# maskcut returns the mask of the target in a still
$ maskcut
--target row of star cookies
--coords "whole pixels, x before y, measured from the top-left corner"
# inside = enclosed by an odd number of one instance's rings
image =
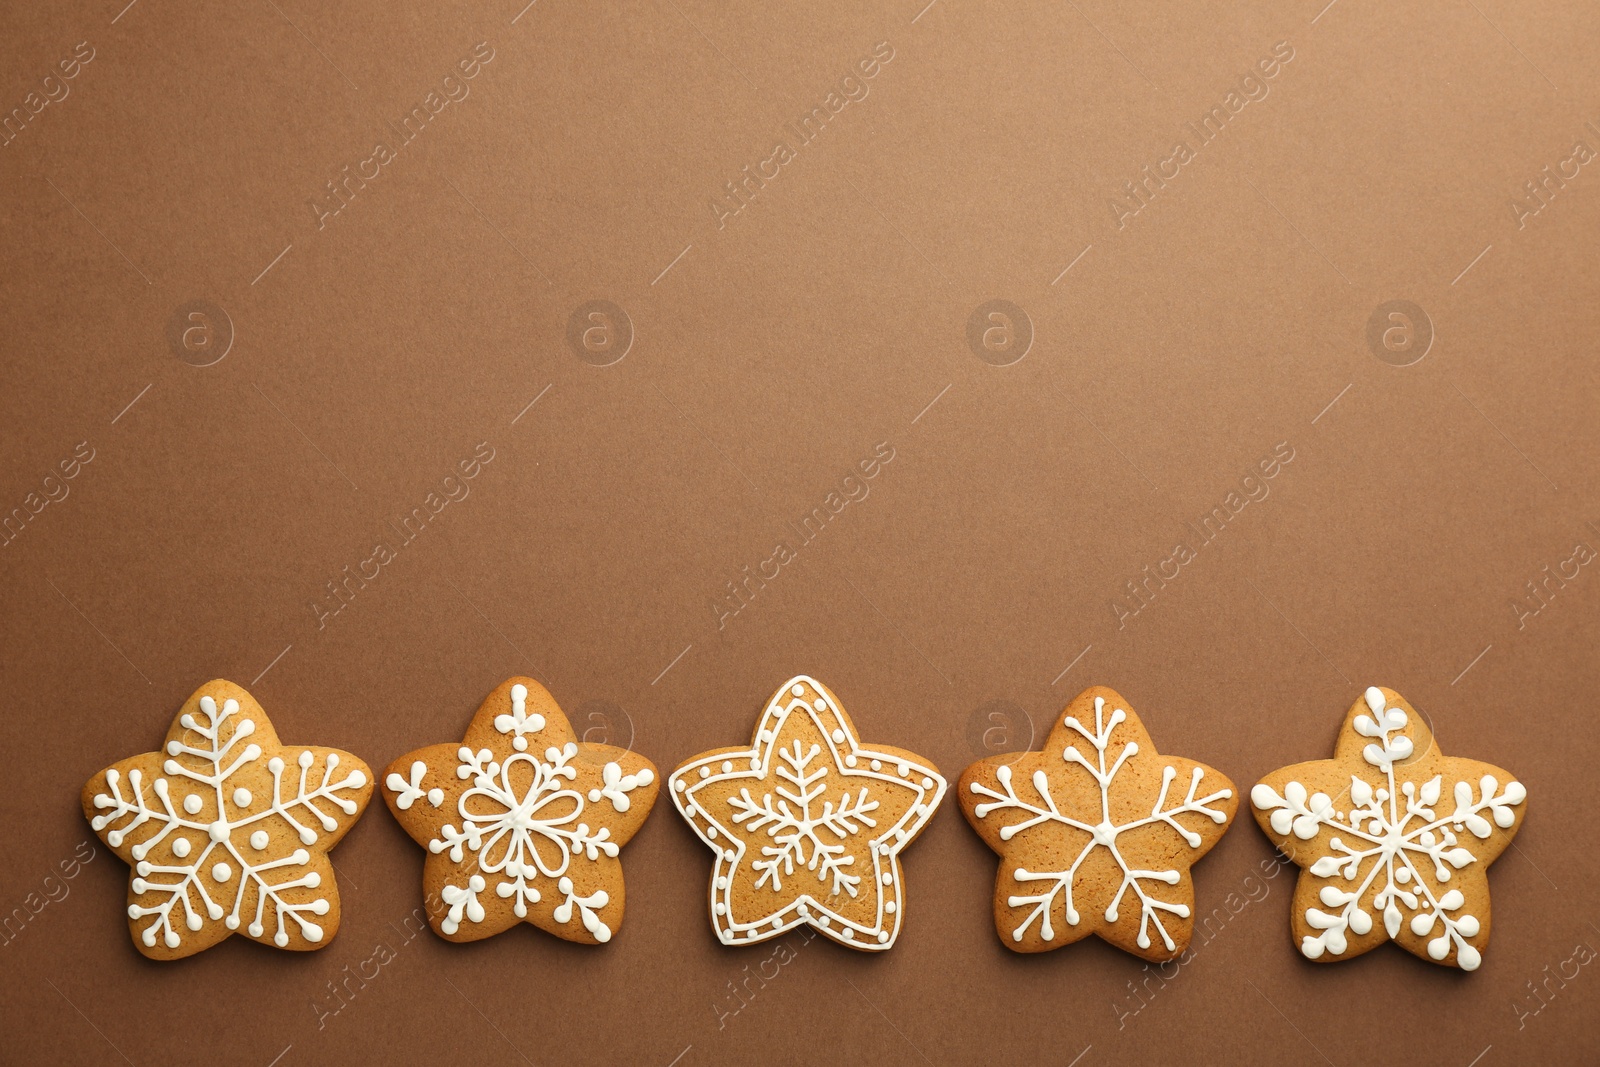
[[[196,692],[175,717],[162,750],[122,761],[91,778],[81,799],[95,832],[131,867],[127,914],[136,946],[153,959],[186,957],[241,931],[252,939],[299,951],[324,946],[339,927],[338,891],[328,852],[359,818],[374,789],[370,769],[349,752],[280,743],[261,705],[239,686],[216,680]],[[1022,953],[1056,948],[1093,934],[1148,960],[1168,960],[1184,952],[1194,931],[1195,899],[1189,868],[1228,830],[1238,802],[1232,781],[1204,764],[1158,753],[1135,712],[1112,690],[1096,686],[1079,695],[1055,722],[1042,750],[989,757],[966,768],[957,797],[968,822],[1000,857],[993,917],[1003,944]],[[619,853],[650,813],[660,783],[651,762],[631,750],[580,741],[551,695],[535,680],[513,677],[488,695],[460,741],[423,748],[393,762],[383,780],[385,798],[396,819],[427,852],[423,880],[430,923],[448,941],[477,941],[525,921],[571,941],[604,944],[623,921],[624,887]],[[1333,758],[1283,768],[1256,785],[1250,796],[1261,826],[1301,872],[1291,927],[1309,959],[1350,958],[1390,938],[1420,956],[1471,971],[1489,934],[1487,869],[1519,828],[1524,787],[1490,765],[1442,756],[1415,710],[1391,690],[1369,688],[1345,718]],[[878,952],[894,945],[907,903],[900,854],[928,823],[948,788],[934,764],[905,750],[865,743],[831,691],[803,675],[789,681],[767,703],[748,746],[710,751],[685,763],[668,780],[673,804],[716,856],[710,880],[710,923],[724,945],[756,944],[804,924],[852,948]]]

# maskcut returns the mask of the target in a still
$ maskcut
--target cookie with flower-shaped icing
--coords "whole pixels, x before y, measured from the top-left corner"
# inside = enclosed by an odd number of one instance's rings
[[[196,690],[175,716],[161,750],[125,759],[93,776],[82,791],[82,807],[94,830],[114,853],[132,866],[126,910],[135,946],[147,957],[168,961],[196,953],[236,933],[281,948],[302,951],[325,947],[339,929],[340,907],[334,869],[327,853],[361,816],[372,792],[371,769],[352,754],[337,749],[282,744],[262,706],[243,687],[217,679]]]
[[[944,794],[947,784],[932,763],[906,750],[864,743],[836,697],[817,680],[800,675],[785,683],[767,702],[749,746],[711,750],[684,763],[671,775],[669,792],[679,812],[715,855],[708,904],[712,926],[723,945],[756,944],[806,924],[840,944],[868,952],[892,948],[902,924],[906,899],[900,853],[925,827]]]
[[[478,941],[525,921],[568,941],[595,944],[609,942],[624,919],[624,882],[619,853],[647,818],[659,790],[655,767],[640,754],[613,746],[579,741],[564,713],[544,687],[531,678],[511,678],[496,688],[481,705],[461,741],[434,745],[402,756],[390,765],[383,780],[385,801],[406,832],[427,850],[422,882],[431,926],[442,937],[455,942]]]
[[[1044,952],[1093,935],[1149,961],[1167,961],[1184,953],[1193,935],[1195,894],[1190,869],[1227,831],[1238,803],[1233,783],[1218,771],[1199,762],[1158,752],[1137,714],[1115,690],[1097,686],[1080,693],[1057,719],[1041,750],[992,756],[967,767],[958,784],[959,803],[970,824],[1001,858],[995,884],[993,919],[1003,945],[1018,952]]]
[[[1393,690],[1371,686],[1350,708],[1339,731],[1333,758],[1292,765],[1271,773],[1250,794],[1258,823],[1279,849],[1302,869],[1292,902],[1291,931],[1303,956],[1324,963],[1355,957],[1390,939],[1418,957],[1469,971],[1479,968],[1491,925],[1487,868],[1511,842],[1521,824],[1527,790],[1508,772],[1485,762],[1444,755],[1416,708]]]

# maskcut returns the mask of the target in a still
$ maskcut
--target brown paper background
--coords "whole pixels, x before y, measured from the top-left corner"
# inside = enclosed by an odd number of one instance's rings
[[[83,40],[96,57],[0,151],[1,510],[19,508],[81,441],[95,456],[1,551],[5,849],[0,987],[6,1062],[408,1063],[1078,1062],[1585,1063],[1597,1055],[1595,945],[1596,588],[1592,563],[1520,621],[1510,599],[1599,535],[1594,339],[1600,170],[1586,166],[1520,227],[1509,201],[1580,139],[1600,150],[1600,9],[1573,2],[1013,3],[621,4],[96,1],[0,11],[0,109],[9,114]],[[792,936],[792,961],[716,945],[704,912],[709,856],[664,803],[624,853],[629,914],[611,946],[576,948],[526,927],[471,947],[403,933],[420,896],[421,853],[377,805],[336,850],[345,923],[327,950],[301,957],[235,939],[178,965],[145,962],[124,929],[125,869],[101,848],[67,880],[59,867],[89,838],[76,792],[103,765],[153,746],[193,687],[221,675],[251,689],[287,740],[352,749],[377,768],[414,747],[458,737],[483,695],[512,673],[538,676],[592,739],[635,745],[665,770],[704,748],[740,743],[775,685],[804,670],[834,688],[866,738],[923,753],[954,779],[966,763],[1025,736],[1048,720],[1088,683],[1112,684],[1139,710],[1161,750],[1212,763],[1244,786],[1279,765],[1329,754],[1340,716],[1365,684],[1392,685],[1430,716],[1444,750],[1509,767],[1531,790],[1525,829],[1492,872],[1495,930],[1481,971],[1464,977],[1387,948],[1333,967],[1303,961],[1288,940],[1289,873],[1254,883],[1273,851],[1246,817],[1195,870],[1202,908],[1250,898],[1164,987],[1140,961],[1093,941],[1031,959],[1004,950],[990,924],[993,858],[948,802],[906,857],[910,901],[900,944],[879,958]],[[1120,231],[1106,204],[1282,40],[1296,57]],[[495,58],[323,229],[307,204],[484,40]],[[709,203],[882,40],[895,58],[722,229]],[[1296,458],[1138,614],[1120,621],[1109,605],[1281,441]],[[311,604],[485,440],[496,457],[343,611],[319,625]],[[592,367],[566,344],[568,315],[591,299],[625,308],[636,337],[621,363]],[[1367,318],[1395,298],[1421,305],[1436,336],[1421,362],[1395,367],[1367,348]],[[993,367],[966,345],[967,317],[991,298],[1021,306],[1035,335],[1021,362]],[[220,363],[191,367],[168,342],[169,322],[193,299],[224,308],[235,335]],[[792,527],[882,441],[895,457],[809,544]],[[709,601],[783,540],[799,555],[720,629]]]

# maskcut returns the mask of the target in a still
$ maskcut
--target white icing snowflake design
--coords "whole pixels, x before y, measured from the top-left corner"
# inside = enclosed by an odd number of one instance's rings
[[[947,783],[929,763],[905,752],[864,746],[832,695],[816,681],[803,675],[787,682],[769,702],[749,749],[716,750],[683,764],[669,779],[676,808],[717,856],[711,883],[712,924],[723,944],[754,944],[805,923],[849,946],[873,951],[891,948],[898,933],[904,899],[898,852],[921,831],[943,796]]]
[[[370,792],[370,774],[361,760],[340,751],[280,745],[263,711],[244,690],[220,680],[200,690],[180,714],[161,753],[150,753],[108,768],[91,786],[87,808],[93,829],[133,867],[128,913],[141,948],[168,959],[198,951],[240,929],[252,938],[284,947],[308,948],[323,943],[330,932],[317,920],[329,914],[336,886],[326,852],[350,828]],[[219,708],[213,693],[237,694],[225,696]]]
[[[444,906],[437,925],[443,934],[467,939],[490,935],[521,919],[573,940],[610,941],[614,929],[601,916],[621,887],[620,872],[602,864],[618,857],[621,844],[636,830],[654,799],[655,771],[639,756],[606,746],[580,745],[552,699],[540,688],[539,698],[551,715],[528,710],[529,684],[513,683],[502,698],[490,696],[460,746],[433,746],[398,760],[384,781],[392,808],[413,837],[450,865],[438,874],[438,895]],[[635,769],[626,772],[618,759],[626,759]],[[500,698],[509,700],[510,712],[501,710]],[[596,752],[617,756],[597,761]],[[587,934],[564,928],[575,923]],[[579,874],[573,864],[590,868]]]
[[[1253,788],[1251,798],[1261,822],[1284,852],[1303,867],[1321,907],[1311,906],[1295,917],[1302,953],[1311,960],[1357,954],[1391,938],[1415,953],[1442,963],[1454,953],[1454,963],[1467,972],[1480,966],[1483,922],[1466,907],[1469,891],[1487,896],[1485,868],[1501,853],[1518,827],[1518,808],[1526,798],[1526,788],[1502,771],[1469,761],[1447,758],[1433,748],[1431,735],[1393,692],[1371,686],[1347,718],[1334,759],[1284,768]]]
[[[1188,920],[1192,907],[1163,894],[1182,880],[1182,869],[1146,869],[1129,861],[1120,842],[1124,835],[1153,828],[1172,832],[1192,853],[1184,869],[1216,841],[1232,816],[1232,783],[1204,766],[1159,755],[1116,695],[1107,715],[1107,696],[1093,695],[1094,726],[1090,727],[1071,714],[1064,715],[1041,752],[983,761],[969,769],[963,804],[981,833],[991,829],[1000,844],[1045,833],[1061,837],[1060,852],[1074,857],[1064,869],[1039,871],[1017,865],[1009,871],[1016,890],[1006,896],[1006,906],[1014,910],[1001,932],[1014,944],[1021,944],[1037,921],[1039,944],[1025,947],[1052,947],[1060,932],[1052,922],[1057,908],[1070,929],[1085,919],[1074,894],[1086,863],[1101,855],[1110,858],[1116,889],[1089,905],[1114,928],[1126,900],[1139,906],[1135,946],[1150,951],[1157,936],[1168,955],[1182,950],[1162,915]],[[1154,797],[1118,799],[1118,776],[1142,753],[1162,765],[1159,790]],[[1030,797],[1018,793],[1013,767],[1032,768]],[[1181,798],[1173,790],[1180,762],[1188,767]],[[1094,784],[1092,793],[1083,789],[1083,774]],[[1095,931],[1115,940],[1106,927]],[[1209,774],[1213,783],[1200,788]],[[1061,799],[1074,794],[1074,804]]]

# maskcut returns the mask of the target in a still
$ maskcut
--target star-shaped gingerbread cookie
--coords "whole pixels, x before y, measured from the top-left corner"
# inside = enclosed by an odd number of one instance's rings
[[[1339,731],[1333,758],[1287,766],[1265,777],[1250,793],[1257,821],[1281,852],[1302,868],[1292,902],[1291,931],[1301,953],[1309,959],[1328,962],[1355,957],[1391,938],[1414,955],[1468,971],[1478,968],[1491,929],[1487,870],[1519,830],[1527,790],[1506,771],[1486,763],[1443,755],[1418,711],[1393,690],[1372,686],[1351,706]]]
[[[1148,961],[1170,960],[1185,951],[1193,933],[1194,891],[1189,868],[1226,833],[1237,804],[1233,782],[1205,764],[1158,753],[1137,715],[1115,690],[1094,686],[1078,695],[1058,718],[1041,751],[993,756],[969,766],[959,781],[959,803],[970,824],[1001,858],[995,886],[994,920],[1003,944],[1022,953],[1057,948],[1093,934]]]
[[[364,762],[343,750],[281,744],[263,708],[243,687],[218,679],[196,690],[176,715],[161,750],[126,759],[95,775],[82,790],[82,807],[94,830],[113,852],[132,866],[127,911],[135,945],[148,958],[167,960],[189,956],[240,932],[253,940],[303,952],[325,946],[338,930],[340,910],[334,871],[327,853],[359,818],[371,794],[371,772]]]
[[[613,746],[579,741],[562,710],[544,687],[530,678],[511,678],[496,688],[481,704],[461,742],[432,745],[394,760],[384,777],[384,798],[403,829],[428,850],[422,879],[431,926],[440,936],[459,943],[490,937],[523,920],[570,942],[608,943],[624,917],[624,884],[619,852],[643,824],[655,800],[659,782],[653,765],[637,753]]]
[[[806,923],[846,947],[884,951],[895,943],[906,903],[900,853],[925,826],[945,793],[946,783],[932,763],[903,749],[865,745],[832,692],[811,677],[799,676],[784,684],[768,701],[749,747],[712,750],[684,763],[670,777],[670,792],[677,809],[716,856],[710,886],[710,921],[724,945],[756,944]]]

